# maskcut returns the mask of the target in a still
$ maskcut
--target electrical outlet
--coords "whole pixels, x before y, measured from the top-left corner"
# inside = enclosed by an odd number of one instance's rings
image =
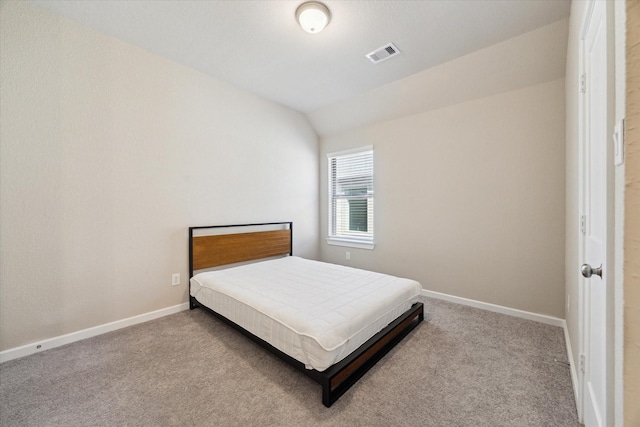
[[[346,254],[346,260],[350,260],[351,259],[350,252],[347,251]]]
[[[172,283],[171,281],[172,286],[175,286],[180,285],[180,273],[176,273],[172,274]]]

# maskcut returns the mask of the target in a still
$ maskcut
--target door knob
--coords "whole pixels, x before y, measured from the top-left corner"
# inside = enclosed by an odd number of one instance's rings
[[[582,275],[586,278],[590,278],[593,274],[600,276],[601,279],[602,277],[602,265],[599,266],[601,267],[596,268],[592,268],[590,265],[585,263],[581,267],[581,271]]]

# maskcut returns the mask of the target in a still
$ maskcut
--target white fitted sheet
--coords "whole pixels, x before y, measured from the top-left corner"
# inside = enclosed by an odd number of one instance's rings
[[[418,299],[422,286],[416,281],[363,270],[290,256],[227,269],[200,273],[191,278],[191,294],[199,302],[220,314],[304,364],[307,368],[322,371],[341,360],[411,307]]]

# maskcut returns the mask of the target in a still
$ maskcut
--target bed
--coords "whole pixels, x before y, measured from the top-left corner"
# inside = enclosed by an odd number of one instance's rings
[[[418,301],[421,285],[412,280],[309,260],[293,256],[292,245],[293,224],[289,222],[196,227],[189,227],[190,309],[200,306],[322,385],[322,402],[328,408],[388,352],[424,319],[423,305]]]

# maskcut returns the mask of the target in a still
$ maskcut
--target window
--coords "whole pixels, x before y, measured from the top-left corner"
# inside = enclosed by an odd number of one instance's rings
[[[374,200],[373,177],[373,147],[364,147],[356,150],[328,154],[329,197],[328,234],[327,243],[332,244],[370,249],[374,247],[374,220],[373,216]]]

